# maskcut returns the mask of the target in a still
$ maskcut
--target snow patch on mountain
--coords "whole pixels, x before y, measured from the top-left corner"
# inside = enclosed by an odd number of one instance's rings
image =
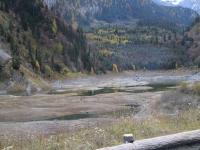
[[[179,5],[183,0],[161,0],[165,3],[167,3],[175,5]]]

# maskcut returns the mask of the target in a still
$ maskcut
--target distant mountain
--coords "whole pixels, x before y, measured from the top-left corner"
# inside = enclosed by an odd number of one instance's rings
[[[95,71],[105,72],[107,70],[112,70],[112,64],[117,64],[120,70],[132,69],[134,65],[138,68],[157,69],[170,68],[174,68],[175,64],[182,64],[185,60],[184,48],[178,46],[182,38],[184,29],[192,24],[198,15],[195,11],[187,8],[177,7],[169,7],[157,4],[151,0],[59,0],[56,3],[51,9],[56,15],[64,17],[69,22],[76,26],[77,23],[87,31],[87,38],[95,57],[92,62]]]
[[[192,9],[196,11],[200,14],[200,1],[198,0],[154,0],[154,2],[155,2],[162,5],[171,6],[179,6]]]
[[[155,2],[159,4],[165,5],[168,6],[175,6],[181,4],[179,3],[183,1],[181,0],[152,0]]]
[[[106,0],[84,0],[80,1],[70,0],[66,0],[64,1],[57,1],[57,5],[54,8],[59,14],[63,16],[69,21],[76,21],[80,24],[90,24],[97,21],[115,22],[120,21],[131,21],[135,20],[149,24],[161,24],[171,26],[171,25],[184,26],[188,26],[194,19],[197,15],[193,10],[177,7],[176,8],[172,7],[168,7],[159,5],[150,0]]]

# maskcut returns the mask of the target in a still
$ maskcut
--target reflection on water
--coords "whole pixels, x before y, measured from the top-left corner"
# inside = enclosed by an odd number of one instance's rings
[[[138,93],[151,92],[155,92],[169,90],[172,88],[174,88],[178,85],[176,84],[172,84],[173,83],[169,84],[151,84],[144,86],[134,86],[116,87],[106,87],[98,88],[94,90],[81,90],[73,91],[69,89],[67,90],[54,90],[49,92],[49,94],[64,94],[75,93],[76,96],[93,96],[101,94],[118,93],[118,92],[131,93]]]
[[[81,91],[79,92],[78,93],[79,96],[92,96],[102,94],[115,93],[119,92],[123,92],[124,90],[119,89],[110,87],[104,87],[104,88],[96,90]]]
[[[191,81],[189,82],[200,80],[200,74],[183,75],[177,76],[173,76],[167,75],[163,73],[161,74],[157,74],[153,75],[153,73],[148,72],[150,73],[148,73],[144,75],[140,74],[136,75],[132,74],[124,74],[112,75],[92,76],[88,76],[88,77],[69,80],[60,81],[56,81],[52,83],[52,90],[48,92],[42,90],[43,94],[73,94],[83,96],[91,96],[100,94],[111,93],[122,92],[139,93],[148,91],[149,92],[159,91],[164,90],[170,86],[169,84],[173,84],[172,85],[181,83],[183,81]],[[9,94],[19,96],[27,96],[27,92],[21,92],[17,93],[7,93]],[[153,89],[135,89],[135,87],[145,87],[147,86]],[[1,96],[1,91],[0,94]]]
[[[60,117],[52,118],[47,120],[75,120],[89,118],[96,118],[99,116],[96,114],[84,113],[80,114],[82,113],[78,114],[76,114],[68,115]]]
[[[105,87],[101,89],[96,90],[80,91],[78,95],[81,96],[92,96],[100,94],[113,93],[121,92],[130,93],[138,93],[151,92],[155,92],[169,90],[170,88],[174,88],[178,85],[174,84],[149,84],[151,85],[143,86],[130,86],[115,88],[117,87]]]
[[[139,105],[133,104],[129,104],[131,105],[125,105],[124,108],[121,109],[108,112],[100,113],[84,113],[68,115],[59,117],[51,118],[47,120],[76,120],[90,118],[116,118],[127,117],[135,115],[136,113],[140,111]]]

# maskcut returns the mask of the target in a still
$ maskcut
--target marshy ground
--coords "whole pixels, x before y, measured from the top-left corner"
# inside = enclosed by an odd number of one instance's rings
[[[101,125],[105,127],[113,124],[120,124],[119,118],[128,119],[124,125],[127,125],[127,130],[131,125],[135,126],[129,119],[139,120],[137,124],[144,124],[140,126],[151,128],[150,124],[147,125],[148,120],[153,117],[156,120],[152,121],[158,126],[162,126],[157,121],[161,118],[167,118],[172,117],[171,122],[177,122],[174,118],[182,111],[198,110],[200,103],[200,99],[197,95],[186,94],[176,90],[177,86],[184,81],[193,82],[199,80],[199,75],[196,71],[186,70],[188,71],[180,70],[178,71],[169,71],[141,72],[126,72],[119,74],[86,77],[77,79],[73,79],[62,81],[57,81],[52,83],[53,89],[47,93],[42,93],[30,96],[22,96],[4,95],[0,96],[0,137],[1,141],[6,143],[7,139],[23,139],[40,136],[58,135],[62,133],[71,134],[81,129],[90,129],[101,126]],[[163,130],[163,133],[159,131],[160,135],[183,130],[187,130],[186,126],[182,125],[183,127]],[[139,133],[137,138],[141,138],[159,135],[152,131],[153,134],[144,133],[142,137]],[[188,126],[188,130],[196,127],[199,123],[197,120],[192,128]],[[120,130],[117,135],[124,134]],[[160,122],[164,124],[165,120]],[[190,114],[184,119],[186,120]],[[171,124],[166,122],[166,125]],[[123,131],[124,133],[129,131]]]

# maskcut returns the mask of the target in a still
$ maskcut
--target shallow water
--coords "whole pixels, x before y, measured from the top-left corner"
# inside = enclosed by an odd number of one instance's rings
[[[144,86],[133,86],[115,87],[106,87],[98,88],[91,90],[81,90],[81,89],[76,91],[64,90],[54,90],[48,93],[51,94],[63,94],[74,93],[76,97],[77,96],[93,96],[101,94],[116,93],[120,92],[127,93],[138,93],[151,92],[155,92],[169,90],[173,88],[176,88],[177,84],[173,83],[175,84],[170,83],[169,85],[168,83],[166,84],[162,83],[164,84],[151,84]]]
[[[164,90],[170,86],[174,86],[184,81],[190,82],[199,81],[200,81],[200,74],[198,73],[194,73],[178,75],[173,73],[169,74],[165,73],[166,72],[160,73],[149,72],[145,73],[146,72],[142,73],[135,74],[134,72],[132,73],[126,74],[126,73],[106,75],[94,76],[90,76],[82,78],[60,81],[56,81],[52,83],[52,86],[54,90],[50,91],[50,94],[54,94],[73,93],[73,92],[78,93],[78,95],[86,96],[90,96],[107,93],[126,92],[133,92],[133,93],[149,91],[151,92],[155,91]],[[153,89],[145,89],[147,88],[141,89],[145,86],[146,86]],[[140,91],[134,87],[141,87]]]
[[[81,113],[79,114],[75,114],[63,116],[49,119],[47,120],[76,120],[88,118],[96,118],[99,116],[96,114],[85,113]]]
[[[59,81],[55,81],[52,85],[54,89],[85,89],[90,90],[103,87],[115,87],[142,86],[150,84],[172,84],[179,83],[183,81],[193,80],[195,75],[178,75],[180,76],[174,75],[175,76],[169,75],[162,75],[158,74],[156,75],[152,75],[149,73],[150,75],[137,75],[131,74],[107,75],[95,76],[91,76],[83,78],[69,80]],[[195,79],[198,79],[196,76]]]
[[[127,73],[112,74],[92,76],[89,76],[81,78],[64,80],[58,80],[52,83],[52,88],[53,89],[48,92],[43,91],[40,91],[40,93],[45,94],[73,94],[81,96],[93,96],[95,95],[108,93],[125,92],[137,93],[148,92],[161,91],[174,86],[184,81],[190,82],[199,81],[200,81],[200,73],[192,73],[179,75],[171,73],[172,74],[168,74],[164,72],[159,73],[149,72],[136,73],[136,75],[133,71],[132,73],[125,74]],[[18,96],[30,96],[25,92],[18,92],[8,93],[5,91],[0,91],[0,96],[2,95],[6,95],[8,94]],[[33,95],[39,93],[32,93]],[[141,89],[136,89],[139,87]]]
[[[49,121],[54,120],[77,120],[81,119],[96,118],[116,118],[127,117],[135,115],[136,113],[140,111],[139,105],[129,104],[131,105],[125,105],[124,108],[117,110],[101,113],[91,113],[85,112],[87,113],[81,113],[77,114],[67,115],[59,117],[48,119]]]

